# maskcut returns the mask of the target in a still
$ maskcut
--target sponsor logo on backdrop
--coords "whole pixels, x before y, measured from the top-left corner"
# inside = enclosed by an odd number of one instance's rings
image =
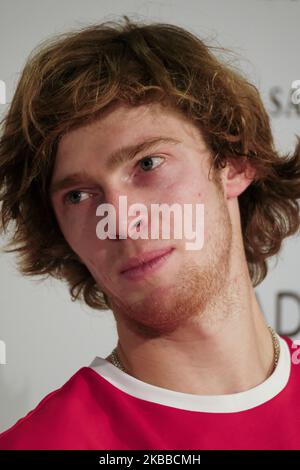
[[[294,80],[292,83],[292,87],[291,85],[292,91],[291,100],[293,104],[297,105],[300,104],[300,79],[298,80]]]
[[[300,294],[296,292],[286,290],[288,291],[280,291],[275,293],[275,300],[274,323],[274,327],[277,332],[280,335],[292,337],[300,334]],[[265,312],[261,304],[259,296],[257,292],[255,294],[258,302],[263,313]],[[294,327],[286,327],[287,320],[288,318],[289,324],[294,324]]]
[[[266,106],[267,110],[271,117],[300,118],[300,79],[296,79],[292,81],[289,91],[283,87],[278,85],[274,86],[269,89],[268,98],[268,102]]]

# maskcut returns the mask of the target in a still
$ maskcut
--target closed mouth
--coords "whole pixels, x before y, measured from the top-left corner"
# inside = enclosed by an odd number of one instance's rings
[[[141,263],[138,265],[124,270],[120,273],[129,279],[136,279],[134,280],[142,279],[145,275],[149,274],[157,268],[163,265],[165,261],[170,255],[174,251],[173,247],[156,256],[150,259],[146,262]]]

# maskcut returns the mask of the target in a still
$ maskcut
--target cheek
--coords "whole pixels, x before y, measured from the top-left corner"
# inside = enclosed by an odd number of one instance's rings
[[[209,183],[204,180],[194,178],[190,178],[177,188],[176,196],[179,203],[189,205],[189,210],[187,219],[187,225],[184,229],[185,236],[182,245],[187,256],[195,256],[202,259],[209,250],[210,242],[216,229],[213,216],[215,209],[215,196]],[[182,209],[185,210],[183,205]]]
[[[70,246],[79,256],[83,258],[93,252],[97,244],[99,247],[99,241],[96,235],[96,230],[97,220],[95,216],[93,222],[87,217],[83,218],[80,214],[74,214],[76,211],[73,209],[68,212],[68,214],[60,214],[59,219],[58,217],[60,227],[65,239]]]
[[[205,181],[201,181],[201,178],[196,178],[195,175],[183,174],[180,178],[165,185],[160,191],[159,196],[162,200],[162,202],[167,202],[170,204],[176,203],[183,204],[190,204],[203,203],[207,200],[208,196],[209,187]]]
[[[67,242],[75,253],[79,256],[82,262],[94,277],[96,276],[99,281],[99,273],[103,271],[103,279],[101,278],[105,286],[105,281],[109,282],[111,280],[109,275],[109,261],[107,258],[107,249],[106,240],[98,240],[95,235],[92,240],[86,232],[82,231],[81,233],[72,233],[68,232],[65,237]],[[105,267],[104,271],[99,269],[100,266]],[[107,272],[108,274],[104,274]]]
[[[155,202],[171,206],[178,204],[180,214],[178,214],[181,219],[181,224],[177,225],[176,232],[175,231],[175,221],[173,215],[170,220],[169,213],[165,212],[165,216],[160,216],[160,224],[164,223],[166,226],[170,226],[171,239],[175,241],[177,247],[184,251],[187,246],[187,252],[192,256],[203,252],[209,231],[207,224],[207,214],[211,211],[207,202],[212,200],[209,190],[210,188],[206,182],[201,182],[200,178],[198,179],[191,175],[186,174],[178,180],[169,184],[155,196]],[[201,239],[204,239],[203,247],[198,250],[192,251],[191,246],[201,246]],[[175,233],[179,233],[179,239]],[[184,221],[187,224],[184,226]]]

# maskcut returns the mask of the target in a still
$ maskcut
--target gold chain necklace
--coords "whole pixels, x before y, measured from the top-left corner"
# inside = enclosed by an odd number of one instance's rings
[[[273,346],[274,353],[273,368],[272,373],[273,373],[278,363],[280,351],[280,346],[278,338],[276,333],[274,329],[270,326],[268,326],[270,333],[271,333]],[[113,364],[117,367],[124,372],[128,373],[128,372],[122,364],[119,358],[118,352],[117,351],[117,347],[115,347],[110,356]]]

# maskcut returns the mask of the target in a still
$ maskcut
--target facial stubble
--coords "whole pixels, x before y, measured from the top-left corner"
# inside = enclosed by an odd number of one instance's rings
[[[207,250],[205,257],[198,257],[187,256],[184,260],[171,283],[153,287],[137,301],[131,302],[116,297],[110,298],[111,307],[117,321],[125,322],[127,328],[142,338],[153,338],[170,334],[188,322],[214,321],[207,317],[207,312],[212,311],[215,300],[220,298],[225,292],[229,269],[232,238],[232,227],[227,205],[221,187],[216,186],[220,197],[214,218],[216,222],[203,248]]]

